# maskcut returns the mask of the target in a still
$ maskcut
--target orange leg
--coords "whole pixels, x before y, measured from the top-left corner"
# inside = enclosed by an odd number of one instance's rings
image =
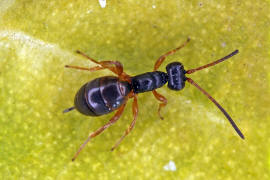
[[[134,100],[133,98],[133,104],[132,108],[133,112],[133,120],[129,127],[125,132],[124,134],[116,143],[111,149],[112,152],[122,141],[131,131],[135,125],[138,113],[137,95],[135,93],[133,96]]]
[[[161,119],[163,120],[164,119],[161,115],[160,112],[161,108],[166,106],[167,104],[167,99],[156,91],[157,90],[153,90],[152,92],[156,99],[162,102],[162,103],[159,104],[158,114]]]
[[[123,70],[123,65],[118,61],[102,61],[100,62],[102,66],[102,67],[106,68],[112,71],[113,72],[118,75],[118,76],[121,80],[131,82],[131,80],[130,76],[126,74]]]
[[[71,68],[76,69],[89,71],[93,72],[99,70],[105,69],[105,68],[100,66],[96,66],[91,68],[79,67],[79,66],[65,65],[66,68]]]
[[[90,57],[84,53],[78,50],[75,52],[83,56],[88,59],[94,63],[98,64],[104,68],[108,69],[114,73],[119,76],[120,79],[126,81],[130,82],[130,76],[123,72],[123,65],[118,61],[101,61],[99,62]]]
[[[182,45],[174,49],[159,57],[159,58],[156,62],[154,66],[154,71],[156,71],[160,66],[162,64],[166,57],[173,54],[185,46],[190,40],[190,38],[188,38]]]
[[[110,121],[103,126],[98,129],[94,132],[90,134],[85,142],[81,145],[79,149],[76,153],[72,159],[72,161],[74,161],[81,151],[90,140],[95,137],[101,133],[106,129],[116,122],[119,119],[123,112],[126,104],[126,101],[118,110],[115,114],[110,120]]]
[[[120,76],[123,72],[123,65],[118,61],[102,61],[100,62],[99,62],[101,66],[106,67],[104,68],[112,69],[113,72]]]

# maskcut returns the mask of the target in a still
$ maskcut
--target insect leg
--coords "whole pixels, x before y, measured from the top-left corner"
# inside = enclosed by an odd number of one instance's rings
[[[161,116],[160,112],[161,108],[166,106],[167,104],[167,99],[156,91],[157,90],[153,90],[152,92],[155,97],[157,100],[163,102],[159,104],[158,114],[161,120],[162,118],[162,120],[165,119]]]
[[[123,65],[118,61],[113,61],[107,60],[109,61],[103,61],[99,62],[102,66],[111,70],[119,76],[123,73]]]
[[[78,50],[75,52],[83,56],[94,63],[99,64],[101,64],[99,62],[94,59],[90,57],[84,53]]]
[[[81,145],[79,149],[76,153],[72,159],[73,162],[77,157],[81,151],[90,140],[95,137],[101,133],[106,129],[116,122],[119,119],[123,112],[126,104],[126,101],[118,110],[115,114],[110,120],[110,121],[103,126],[98,129],[94,132],[89,135],[85,142]]]
[[[159,58],[156,62],[154,66],[154,71],[156,71],[160,66],[162,64],[166,57],[173,54],[185,46],[190,40],[190,38],[188,38],[183,44],[176,48],[170,51],[159,57]]]
[[[105,68],[101,66],[97,66],[90,68],[75,66],[69,65],[65,65],[66,68],[71,68],[76,69],[89,71],[93,72],[99,70],[105,69]]]
[[[109,61],[101,61],[100,64],[104,67],[109,69],[113,72],[118,75],[118,76],[121,80],[131,82],[131,80],[130,76],[126,74],[123,70],[123,65],[118,61],[113,61],[107,60]]]
[[[122,66],[121,62],[117,61],[101,61],[99,62],[90,57],[84,53],[78,50],[75,52],[83,56],[88,59],[94,63],[98,64],[104,68],[108,69],[114,73],[119,76],[120,79],[126,81],[131,82],[130,77],[130,76],[123,72],[123,64]]]
[[[116,143],[111,149],[112,152],[122,141],[131,131],[135,125],[138,113],[138,109],[137,96],[138,95],[134,94],[133,99],[134,97],[133,102],[132,108],[133,112],[133,120],[129,127],[125,132],[124,134]]]
[[[90,57],[84,53],[78,50],[75,52],[83,56],[88,59],[94,63],[101,65],[101,66],[110,70],[116,74],[118,75],[122,73],[123,72],[123,68],[122,64],[118,61],[103,61],[99,62],[94,59]],[[116,67],[111,66],[113,65]]]

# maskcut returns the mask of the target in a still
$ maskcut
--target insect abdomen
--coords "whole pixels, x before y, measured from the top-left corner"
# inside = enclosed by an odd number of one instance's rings
[[[121,82],[117,77],[111,76],[106,76],[104,77],[98,78],[91,81],[82,86],[80,90],[77,93],[75,97],[74,102],[76,109],[81,113],[90,116],[98,116],[109,113],[120,107],[123,103],[125,99],[125,98],[131,90],[129,85],[128,82]]]

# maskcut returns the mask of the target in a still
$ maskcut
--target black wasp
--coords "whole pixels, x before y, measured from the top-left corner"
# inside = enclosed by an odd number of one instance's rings
[[[167,72],[157,71],[167,56],[171,55],[185,46],[190,41],[189,37],[185,43],[175,49],[174,49],[159,57],[154,66],[154,70],[153,71],[134,76],[129,75],[124,72],[122,64],[118,61],[101,61],[99,62],[79,51],[76,52],[97,64],[97,66],[90,68],[66,65],[65,67],[93,72],[98,70],[107,69],[114,73],[116,76],[106,76],[95,79],[83,85],[76,94],[74,101],[74,106],[63,111],[65,113],[75,109],[81,113],[88,116],[100,116],[111,112],[117,110],[114,116],[104,125],[89,135],[86,141],[82,144],[77,152],[72,159],[74,161],[80,152],[90,140],[101,133],[117,121],[122,114],[129,98],[133,98],[133,103],[132,107],[133,113],[133,121],[123,135],[112,148],[113,151],[127,135],[128,135],[135,125],[138,112],[137,95],[140,93],[151,91],[157,100],[161,102],[159,105],[158,112],[160,118],[163,119],[159,111],[167,104],[167,99],[156,91],[156,89],[162,87],[167,83],[168,88],[172,90],[178,91],[184,88],[186,81],[195,86],[215,104],[219,108],[229,121],[235,130],[243,140],[244,136],[227,112],[223,109],[219,103],[189,77],[186,77],[186,74],[190,74],[208,67],[213,66],[235,55],[240,51],[236,50],[228,55],[220,59],[200,67],[186,71],[181,62],[172,62],[165,67]]]

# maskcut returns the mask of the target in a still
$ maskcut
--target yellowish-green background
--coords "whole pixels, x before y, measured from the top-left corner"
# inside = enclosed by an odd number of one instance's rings
[[[130,0],[126,1],[108,0],[105,8],[101,8],[97,0],[62,1],[49,1],[41,0],[31,1],[0,0],[0,166],[0,179],[7,179],[189,179],[269,179],[270,160],[269,156],[270,94],[269,88],[270,48],[270,2],[263,0],[258,1],[250,0],[243,1],[177,0]],[[155,60],[162,54],[180,45],[189,36],[192,40],[183,50],[166,59],[160,70],[165,70],[166,62],[181,61],[187,69],[199,66],[224,56],[238,48],[240,53],[229,60],[215,67],[193,74],[192,78],[218,100],[234,119],[247,138],[243,141],[239,138],[221,112],[200,92],[188,84],[183,91],[175,92],[164,87],[157,91],[168,98],[168,105],[162,111],[165,120],[159,120],[157,113],[158,103],[151,93],[139,94],[139,114],[136,126],[132,132],[114,152],[108,151],[132,121],[131,103],[129,103],[121,119],[113,126],[89,143],[74,163],[70,162],[72,157],[89,133],[104,124],[113,114],[96,118],[84,116],[75,111],[62,115],[62,110],[73,105],[73,99],[76,92],[84,83],[96,77],[112,74],[106,70],[93,73],[63,68],[67,64],[89,67],[94,65],[73,52],[78,49],[99,60],[112,59],[122,62],[127,73],[133,75],[152,70]],[[164,167],[171,160],[176,164],[176,171],[165,171]]]

